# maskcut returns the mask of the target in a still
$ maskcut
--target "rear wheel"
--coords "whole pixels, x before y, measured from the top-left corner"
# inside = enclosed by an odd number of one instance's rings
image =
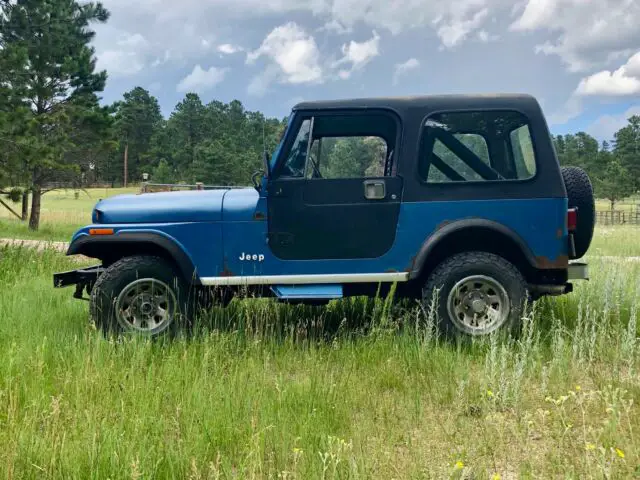
[[[92,318],[97,326],[106,334],[128,333],[151,337],[155,337],[165,333],[174,333],[189,323],[191,309],[189,308],[187,286],[179,274],[174,271],[173,267],[162,258],[147,256],[136,256],[124,258],[113,264],[100,276],[92,290],[90,308]]]
[[[503,258],[494,254],[483,252],[467,252],[452,256],[439,265],[429,276],[423,290],[423,301],[428,307],[436,300],[436,311],[443,331],[447,334],[465,334],[471,336],[481,336],[490,334],[500,329],[516,332],[520,325],[525,302],[528,296],[526,282],[519,270],[512,264]]]

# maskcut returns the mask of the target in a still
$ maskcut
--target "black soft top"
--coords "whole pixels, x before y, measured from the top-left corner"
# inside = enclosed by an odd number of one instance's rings
[[[400,112],[412,108],[425,108],[437,110],[441,108],[460,110],[472,108],[502,108],[520,110],[524,109],[539,108],[539,104],[533,96],[526,94],[511,94],[502,93],[498,94],[457,94],[390,97],[381,97],[303,102],[294,106],[293,110],[353,109],[379,109],[383,108],[395,110]]]

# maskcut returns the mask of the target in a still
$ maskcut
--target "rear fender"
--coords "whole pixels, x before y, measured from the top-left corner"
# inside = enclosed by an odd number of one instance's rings
[[[482,248],[474,241],[474,237],[478,238],[482,234],[483,238],[494,237],[497,241],[509,246],[509,252],[500,251],[498,242],[495,247],[497,251],[493,252],[502,256],[514,263],[521,269],[537,269],[542,268],[535,256],[524,240],[513,230],[498,222],[479,218],[470,218],[452,222],[440,227],[424,242],[414,259],[410,277],[412,279],[419,278],[425,269],[429,270],[449,256],[462,251],[471,251],[475,249],[487,250],[486,240]],[[453,242],[453,238],[460,239],[460,235],[465,235],[464,248],[459,247],[459,242]]]

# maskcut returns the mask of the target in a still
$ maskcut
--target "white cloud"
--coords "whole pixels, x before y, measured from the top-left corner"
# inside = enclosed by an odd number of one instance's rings
[[[142,71],[146,64],[146,59],[145,52],[149,45],[145,37],[141,33],[130,34],[116,30],[114,33],[117,40],[99,51],[97,55],[97,70],[106,69],[110,78],[121,78],[133,76]]]
[[[360,23],[376,28],[387,30],[395,35],[399,34],[409,29],[429,27],[437,29],[439,37],[449,44],[458,44],[470,33],[481,25],[486,19],[485,10],[491,6],[511,5],[511,0],[458,0],[454,2],[414,0],[402,0],[393,2],[378,0],[325,0],[326,9],[332,20],[340,22],[344,27],[351,28]]]
[[[405,75],[412,70],[414,70],[420,66],[420,62],[415,58],[411,58],[405,62],[401,63],[395,65],[393,79],[393,85],[397,84],[399,79],[404,75]]]
[[[166,63],[170,61],[172,57],[171,52],[170,50],[165,50],[163,56],[155,58],[155,60],[151,63],[151,67],[157,67]]]
[[[223,53],[221,54],[229,55],[244,51],[243,50],[243,48],[239,46],[226,43],[228,44],[222,44],[217,47],[218,52]]]
[[[548,118],[549,123],[552,125],[562,125],[579,116],[584,110],[582,98],[572,94],[562,107],[558,110],[553,112]]]
[[[105,51],[98,55],[96,67],[98,71],[106,69],[110,78],[120,78],[133,76],[141,71],[144,67],[143,62],[135,52],[129,52],[118,50],[108,50],[110,51]]]
[[[640,105],[637,105],[630,108],[623,113],[618,115],[612,115],[608,114],[600,117],[585,130],[597,139],[610,141],[614,138],[614,134],[619,130],[627,125],[629,118],[634,115],[640,115]]]
[[[345,79],[350,77],[351,73],[362,68],[370,62],[374,58],[380,54],[379,45],[380,37],[375,30],[371,39],[364,42],[358,42],[352,41],[342,46],[343,57],[333,64],[333,68],[346,64],[351,64],[350,70],[342,69],[339,73],[340,78]]]
[[[333,33],[341,35],[352,33],[353,29],[349,27],[345,27],[338,19],[332,19],[326,23],[317,30],[320,32],[326,32]]]
[[[634,55],[623,65],[615,71],[604,70],[596,73],[581,80],[575,92],[577,95],[590,96],[598,95],[603,96],[625,96],[640,95],[640,51]]]
[[[623,96],[627,96],[640,94],[640,80],[626,75],[622,67],[614,72],[606,71],[599,72],[586,78],[581,81],[576,90],[576,94],[581,95]]]
[[[542,31],[548,35],[548,41],[542,41],[538,47],[539,52],[557,55],[574,71],[584,70],[601,64],[611,56],[632,48],[637,49],[640,41],[640,0],[517,0],[459,0],[448,2],[441,0],[397,0],[392,2],[379,0],[182,0],[177,9],[173,0],[107,0],[106,5],[113,14],[109,23],[135,36],[141,34],[158,56],[166,47],[167,30],[173,32],[170,49],[179,57],[193,58],[196,53],[193,48],[214,29],[227,29],[245,20],[282,17],[298,12],[311,14],[322,25],[321,30],[330,34],[346,34],[361,25],[396,35],[411,29],[433,29],[445,48],[455,47],[472,38],[491,39],[486,32],[486,26],[497,18],[501,20],[511,15],[514,19],[510,29],[520,32]],[[117,38],[112,37],[108,44],[112,46]]]
[[[266,57],[270,65],[278,67],[278,78],[281,83],[296,84],[303,84],[318,83],[323,81],[323,70],[320,63],[320,53],[314,38],[294,22],[290,22],[272,30],[266,37],[259,48],[247,54],[247,64],[253,64],[262,57]]]
[[[211,89],[221,82],[222,82],[228,70],[224,68],[211,67],[207,70],[204,70],[198,63],[191,73],[181,80],[177,86],[177,92],[193,92],[200,93]]]
[[[117,42],[120,46],[124,47],[128,47],[136,49],[140,49],[148,46],[148,43],[144,36],[139,33],[136,33],[131,35],[127,34]]]
[[[270,86],[277,78],[279,74],[279,68],[275,65],[269,65],[265,70],[254,77],[249,84],[247,88],[248,95],[258,96],[260,97],[265,95],[268,91]]]
[[[476,36],[479,41],[483,43],[487,43],[499,40],[501,36],[491,34],[485,30],[479,30]]]
[[[437,30],[437,34],[445,48],[452,48],[462,43],[470,33],[478,29],[487,17],[489,12],[488,9],[485,8],[476,12],[470,17],[466,19],[466,15],[453,15],[449,21],[440,25]]]
[[[585,71],[597,66],[603,65],[614,56],[640,45],[640,3],[636,0],[528,0],[520,17],[512,23],[511,30],[523,32],[532,31],[546,31],[555,38],[538,45],[537,51],[549,55],[558,55],[572,72]]]

